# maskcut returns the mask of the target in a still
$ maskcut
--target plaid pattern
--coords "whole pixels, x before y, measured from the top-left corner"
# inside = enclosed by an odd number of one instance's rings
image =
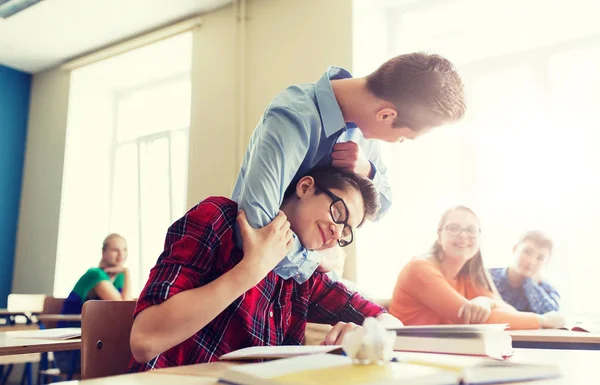
[[[503,300],[513,306],[516,310],[526,312],[532,312],[538,314],[543,314],[552,311],[559,311],[559,306],[560,296],[556,289],[547,282],[541,282],[539,285],[530,278],[526,278],[523,282],[522,286],[516,288],[511,286],[507,275],[507,268],[493,268],[488,270]]]
[[[352,293],[341,284],[333,282],[326,276],[320,273],[314,273],[309,280],[301,285],[292,279],[285,280],[271,271],[260,283],[237,299],[212,321],[190,338],[144,364],[133,361],[129,371],[142,371],[159,368],[217,361],[218,357],[231,351],[251,346],[296,345],[303,344],[306,322],[334,324],[340,321],[362,323],[365,317],[371,316],[375,317],[385,312],[383,308],[368,301],[356,293]],[[234,226],[238,210],[235,202],[223,197],[210,197],[201,202],[169,228],[163,252],[154,267],[137,303],[134,317],[148,307],[159,304],[178,293],[208,284],[234,267],[243,258],[243,252],[234,245]]]

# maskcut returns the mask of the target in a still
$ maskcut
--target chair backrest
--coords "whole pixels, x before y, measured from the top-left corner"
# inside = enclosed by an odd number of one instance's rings
[[[7,300],[7,310],[11,311],[20,312],[42,312],[46,295],[42,294],[9,294]]]
[[[44,300],[42,314],[61,314],[63,305],[65,301],[65,298],[58,298],[50,296],[47,296]],[[43,323],[44,327],[48,329],[51,328],[56,328],[58,321],[50,320],[44,320]]]
[[[127,373],[132,354],[130,348],[130,335],[133,322],[133,312],[137,301],[124,301],[90,300],[83,305],[82,314],[81,374],[83,379],[102,377]]]

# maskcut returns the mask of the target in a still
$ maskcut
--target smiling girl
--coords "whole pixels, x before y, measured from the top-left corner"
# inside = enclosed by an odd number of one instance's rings
[[[406,325],[465,324],[490,323],[508,323],[512,329],[554,328],[563,326],[564,320],[558,313],[552,312],[542,315],[517,311],[500,298],[484,267],[480,246],[480,223],[474,212],[467,207],[458,206],[449,210],[442,216],[437,231],[438,236],[429,253],[411,260],[400,273],[394,291],[390,307],[390,313],[401,320]]]

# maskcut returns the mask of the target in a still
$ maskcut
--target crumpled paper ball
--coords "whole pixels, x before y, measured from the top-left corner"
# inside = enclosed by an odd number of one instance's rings
[[[381,363],[391,361],[393,354],[393,348],[396,337],[396,332],[386,330],[379,321],[374,318],[370,317],[365,319],[361,329],[354,329],[345,334],[342,344],[342,348],[346,355],[352,359],[356,363],[364,364],[375,363]]]

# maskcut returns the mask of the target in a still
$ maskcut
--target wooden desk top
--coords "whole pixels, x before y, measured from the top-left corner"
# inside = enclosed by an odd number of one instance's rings
[[[513,331],[509,330],[507,331],[511,336],[513,341],[559,343],[598,344],[600,344],[600,334],[596,333],[578,332],[574,331],[551,329],[541,329],[539,330],[517,330]]]
[[[81,339],[59,340],[31,339],[21,338],[0,338],[0,356],[20,354],[38,353],[62,351],[77,350],[81,348]]]
[[[234,362],[215,362],[211,363],[183,366],[167,368],[163,369],[155,370],[154,373],[161,374],[175,374],[179,375],[202,376],[213,377],[218,378],[228,367],[241,364]]]
[[[81,321],[81,315],[79,314],[40,314],[37,318],[40,322],[49,321]]]
[[[515,354],[510,360],[515,362],[534,363],[551,363],[559,365],[564,376],[556,379],[514,383],[514,385],[594,385],[598,382],[596,376],[598,363],[600,362],[600,351],[581,351],[538,349],[516,349]],[[169,383],[185,385],[189,384],[206,385],[215,385],[220,374],[234,363],[218,363],[202,364],[173,368],[155,370],[151,372],[130,374],[97,379],[70,382],[64,384],[97,385],[136,385],[141,384],[160,385]]]
[[[509,361],[528,363],[546,363],[555,364],[559,366],[563,375],[559,378],[548,380],[532,381],[528,382],[514,383],[511,385],[594,385],[598,383],[597,374],[598,363],[600,363],[600,351],[584,350],[567,350],[545,349],[515,349],[515,354]]]
[[[0,316],[20,316],[18,315],[27,316],[36,315],[41,313],[41,311],[17,311],[4,309],[0,309]]]
[[[186,375],[168,374],[158,374],[156,370],[151,372],[128,374],[94,379],[63,382],[60,384],[69,385],[75,385],[79,384],[84,385],[162,385],[168,384],[187,385],[213,385],[217,384],[217,379],[214,377],[190,376]]]
[[[16,331],[0,332],[0,356],[22,354],[50,352],[74,350],[80,349],[81,345],[81,339],[70,339],[64,340],[58,339],[44,338],[44,335],[51,336],[56,334],[56,329],[46,329],[44,330],[22,331]],[[72,329],[61,329],[66,331]]]

